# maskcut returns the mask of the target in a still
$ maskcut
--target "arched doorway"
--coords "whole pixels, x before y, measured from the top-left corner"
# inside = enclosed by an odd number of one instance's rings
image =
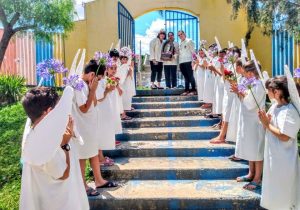
[[[195,42],[196,48],[198,48],[199,42],[199,21],[198,17],[190,13],[182,11],[176,10],[159,10],[159,11],[164,19],[164,27],[167,32],[171,31],[176,33],[177,31],[182,30],[187,34],[187,37],[191,38]],[[121,41],[121,46],[128,46],[128,45],[132,46],[132,49],[135,50],[135,21],[132,15],[122,3],[118,1],[118,36]],[[178,41],[178,37],[176,35],[176,41]]]

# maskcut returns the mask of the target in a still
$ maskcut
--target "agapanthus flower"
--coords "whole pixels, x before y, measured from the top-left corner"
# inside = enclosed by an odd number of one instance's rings
[[[250,90],[250,92],[252,95],[258,108],[259,109],[260,109],[259,105],[254,94],[252,90],[260,81],[255,78],[256,77],[252,77],[250,78],[244,78],[240,84],[238,84],[238,89],[239,93],[244,93],[247,91],[245,90]]]
[[[99,51],[97,52],[95,52],[94,57],[94,58],[96,61],[98,65],[106,66],[107,62],[111,59],[108,53],[103,53]]]
[[[63,80],[64,85],[69,86],[70,86],[76,90],[81,91],[83,89],[84,85],[84,81],[81,79],[80,79],[79,75],[73,74],[68,77],[64,77]]]
[[[300,68],[296,68],[294,71],[294,77],[296,78],[300,78]]]
[[[60,73],[64,73],[68,71],[68,69],[64,67],[63,63],[61,61],[54,59],[47,59],[37,64],[37,75],[45,80],[49,80],[54,77],[55,74]]]
[[[233,53],[234,52],[229,52],[226,56],[228,61],[233,64],[237,59],[238,55]]]
[[[197,60],[197,54],[195,53],[192,54],[192,59],[195,60]]]
[[[133,58],[134,54],[133,54],[131,49],[127,47],[122,47],[119,52],[120,57],[121,56],[128,57],[132,56]]]

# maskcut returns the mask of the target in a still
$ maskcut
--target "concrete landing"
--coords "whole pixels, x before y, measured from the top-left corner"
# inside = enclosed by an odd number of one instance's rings
[[[202,102],[194,101],[179,101],[177,102],[151,102],[133,103],[132,106],[136,109],[161,109],[178,108],[200,108],[203,103]]]
[[[256,192],[245,191],[242,187],[245,183],[238,183],[233,180],[142,180],[133,180],[123,182],[119,188],[110,190],[101,190],[101,195],[94,198],[90,198],[91,209],[120,210],[149,210],[165,210],[169,209],[176,210],[182,209],[183,210],[225,210],[233,209],[240,210],[254,210],[259,209],[259,194]]]
[[[150,102],[168,102],[185,101],[198,101],[198,97],[196,96],[145,96],[141,97],[134,97],[133,99],[133,103]]]

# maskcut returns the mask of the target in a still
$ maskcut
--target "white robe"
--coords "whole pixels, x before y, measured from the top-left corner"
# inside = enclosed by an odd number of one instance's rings
[[[70,142],[71,148],[69,152],[70,162],[70,168],[69,177],[64,180],[59,180],[63,175],[67,167],[65,153],[60,146],[63,134],[67,125],[68,116],[71,112],[73,92],[69,97],[65,97],[65,91],[58,104],[34,129],[30,128],[30,120],[27,121],[24,132],[22,144],[22,159],[23,161],[21,187],[20,204],[20,210],[59,210],[63,209],[68,210],[89,210],[89,205],[81,175],[78,156],[77,146],[80,147],[72,138]],[[48,147],[48,151],[43,151],[43,147],[38,144],[32,144],[37,140]],[[69,86],[64,90],[68,93]],[[31,150],[34,145],[36,146],[35,150]],[[39,139],[36,138],[40,135]],[[62,103],[66,105],[65,107]]]
[[[214,95],[213,102],[213,114],[222,114],[223,103],[224,87],[224,82],[221,76],[217,75],[215,77],[214,88],[214,92],[213,97]],[[221,64],[218,60],[218,57],[215,57],[212,62],[214,66],[216,69],[220,69],[221,68]]]
[[[99,115],[98,126],[98,130],[97,128],[98,134],[98,140],[99,146],[98,148],[102,150],[111,150],[115,149],[115,125],[113,120],[115,116],[112,104],[110,98],[111,97],[106,96],[104,100],[100,102],[97,103],[97,110]],[[104,96],[104,91],[106,88],[106,83],[107,83],[106,79],[102,79],[99,83],[96,94],[97,98],[97,100],[102,99]]]
[[[118,75],[120,78],[120,86],[123,91],[122,98],[121,96],[122,100],[123,107],[125,111],[130,111],[132,106],[132,98],[135,94],[136,96],[135,84],[134,77],[129,76],[128,74],[130,66],[129,64],[124,64],[120,66],[118,70]]]
[[[114,90],[107,94],[107,96],[109,99],[111,103],[111,108],[113,112],[113,118],[111,120],[114,122],[115,134],[121,134],[123,132],[122,129],[122,125],[120,113],[120,107],[119,102],[121,102],[119,98],[119,94],[117,89]]]
[[[84,142],[84,144],[81,148],[80,146],[78,151],[80,160],[81,159],[88,159],[97,155],[98,153],[98,139],[97,135],[98,121],[98,113],[94,104],[93,102],[89,109],[86,113],[81,112],[79,108],[79,107],[87,103],[89,93],[89,89],[88,85],[84,82],[84,87],[81,91],[75,90],[74,98],[73,99],[73,103],[72,116],[74,117],[74,121],[77,127],[78,131]]]
[[[258,109],[254,99],[252,95],[248,89],[247,94],[241,102],[240,108],[238,132],[237,137],[236,145],[235,156],[242,159],[250,161],[263,161],[264,143],[264,139],[265,131],[258,117],[257,113]],[[261,82],[257,82],[259,83],[253,88],[253,93],[261,109],[264,109],[266,96],[265,90]]]
[[[261,206],[271,210],[300,210],[300,196],[299,192],[300,186],[300,166],[297,141],[297,133],[299,132],[300,124],[300,118],[298,113],[292,104],[290,104],[277,108],[277,104],[273,104],[268,113],[272,115],[271,124],[279,129],[281,133],[290,137],[290,140],[285,142],[280,140],[268,130],[266,132],[265,139],[264,162],[263,176],[262,185]]]
[[[205,68],[204,79],[204,88],[202,89],[206,90],[203,92],[203,101],[206,103],[213,103],[214,93],[214,88],[215,76],[210,70],[206,69]]]
[[[226,135],[226,141],[232,142],[236,142],[237,134],[239,123],[239,115],[241,103],[240,100],[236,94],[233,95],[232,106],[230,111],[230,115],[228,123],[228,129]],[[243,76],[239,76],[239,74],[237,80],[239,84]]]
[[[197,87],[198,99],[200,101],[202,101],[204,97],[203,98],[204,93],[204,89],[205,75],[205,69],[199,66],[198,66],[196,70],[195,68],[195,74],[197,75],[195,75]],[[201,58],[203,59],[200,59],[199,65],[203,65],[203,62],[205,58]]]

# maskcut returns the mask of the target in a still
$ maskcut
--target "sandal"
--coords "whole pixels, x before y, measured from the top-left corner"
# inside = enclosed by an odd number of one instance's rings
[[[252,179],[246,176],[240,176],[242,177],[237,177],[236,180],[238,182],[250,182],[254,179]]]
[[[113,166],[114,164],[114,160],[108,157],[105,157],[105,161],[100,163],[102,167],[103,166]]]
[[[132,120],[132,118],[128,116],[125,117],[120,119],[125,121],[128,120]]]
[[[114,182],[110,181],[107,181],[104,185],[100,186],[97,186],[96,189],[107,188],[113,188],[118,186],[118,184]]]
[[[228,157],[229,160],[237,162],[240,161],[242,161],[242,159],[238,158],[234,155],[232,155]]]
[[[89,187],[86,191],[87,196],[92,197],[100,195],[100,193],[96,190],[92,189],[94,188]]]
[[[164,87],[159,87],[161,86],[157,87],[157,89],[164,89]]]
[[[212,105],[210,104],[206,104],[208,103],[204,104],[199,108],[206,109],[208,109],[212,107]]]
[[[194,96],[198,94],[195,92],[191,92],[186,95],[190,96]]]
[[[251,182],[243,186],[243,188],[249,190],[250,191],[254,191],[262,189],[261,188],[261,183],[256,183],[258,182],[251,181]],[[253,187],[250,187],[251,186]]]
[[[121,145],[121,142],[116,140],[115,143],[116,147],[117,146]]]
[[[159,88],[155,85],[151,85],[151,89],[157,89]]]
[[[180,95],[182,96],[186,96],[190,93],[189,92],[185,92]]]

